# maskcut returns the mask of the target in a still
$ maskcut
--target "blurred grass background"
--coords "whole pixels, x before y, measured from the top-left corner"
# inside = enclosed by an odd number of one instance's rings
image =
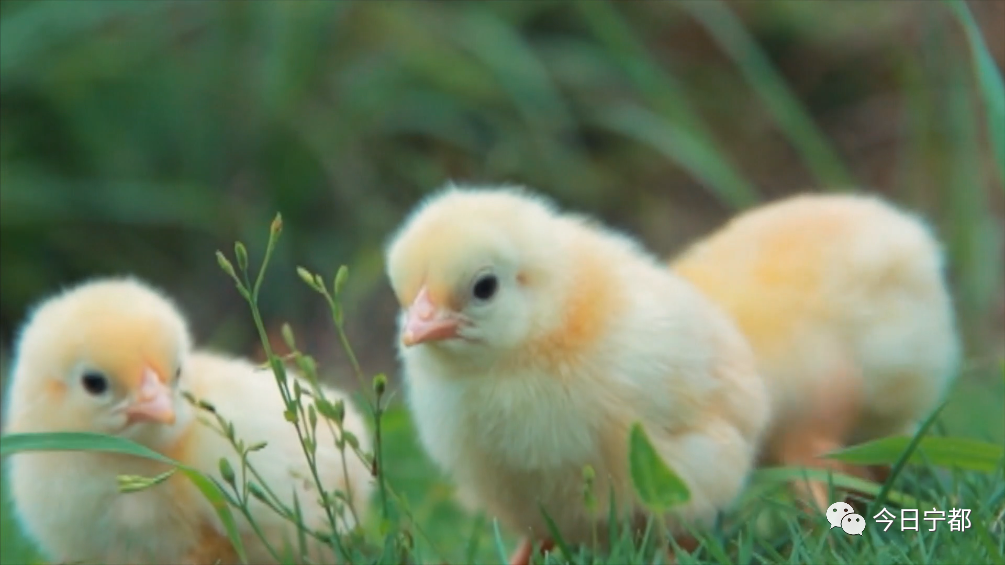
[[[969,358],[944,421],[956,433],[1005,439],[1003,236],[1005,193],[989,138],[1000,125],[986,115],[966,37],[946,5],[939,2],[718,2],[370,2],[2,1],[0,14],[0,363],[6,368],[14,333],[32,303],[61,287],[94,275],[130,272],[149,279],[179,298],[203,344],[260,357],[247,309],[212,255],[241,238],[259,258],[273,214],[281,210],[286,226],[260,301],[268,324],[277,329],[286,320],[334,380],[353,386],[325,307],[294,273],[296,264],[332,276],[342,262],[352,269],[346,297],[350,336],[366,371],[396,376],[392,346],[395,305],[383,275],[382,248],[386,237],[420,196],[448,181],[524,183],[633,232],[664,256],[711,230],[740,208],[803,190],[872,189],[929,218],[946,244]],[[460,515],[446,502],[449,491],[412,444],[406,416],[394,422],[403,463],[390,471],[413,500],[429,501],[421,514],[456,525]],[[1005,1],[968,2],[997,68],[1005,67]],[[3,563],[22,561],[9,521],[3,520]]]

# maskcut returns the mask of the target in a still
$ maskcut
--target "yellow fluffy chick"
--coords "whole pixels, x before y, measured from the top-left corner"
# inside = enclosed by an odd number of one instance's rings
[[[722,306],[737,322],[753,347],[772,396],[773,416],[764,457],[767,463],[825,466],[881,480],[877,470],[857,469],[815,459],[823,452],[891,434],[911,433],[940,401],[957,370],[960,352],[951,298],[944,278],[941,248],[924,222],[871,195],[798,195],[742,213],[714,234],[698,242],[673,262],[673,269]],[[829,507],[823,484],[811,488],[816,504]]]
[[[418,207],[390,241],[386,256],[389,279],[403,310],[400,320],[400,352],[411,405],[421,439],[430,456],[457,481],[462,496],[525,537],[512,562],[527,563],[532,541],[551,542],[538,504],[542,504],[569,543],[588,543],[595,523],[583,502],[583,467],[593,466],[600,519],[607,516],[608,493],[613,489],[619,512],[642,513],[629,479],[627,451],[630,425],[639,420],[662,457],[689,485],[693,499],[666,518],[673,526],[708,524],[742,489],[768,414],[767,395],[748,345],[731,321],[712,303],[631,240],[580,216],[558,212],[548,201],[520,188],[447,188]]]
[[[244,361],[193,350],[187,324],[170,300],[147,285],[132,278],[108,278],[85,283],[46,300],[31,314],[20,336],[6,410],[5,433],[92,432],[126,437],[221,480],[218,459],[227,457],[241,481],[241,468],[234,448],[214,428],[216,422],[183,398],[183,390],[210,404],[235,427],[236,436],[248,445],[263,441],[268,445],[248,457],[270,489],[292,509],[294,492],[303,508],[304,520],[313,530],[324,530],[327,523],[294,427],[283,419],[284,405],[273,376]],[[10,457],[8,473],[14,507],[22,527],[49,558],[63,562],[118,564],[188,564],[237,563],[237,557],[212,507],[185,477],[177,475],[145,491],[120,493],[116,476],[124,474],[152,477],[168,471],[165,465],[128,455],[68,452],[23,452]],[[324,424],[318,424],[317,466],[326,489],[346,490],[346,478],[334,436]],[[254,498],[250,507],[256,522],[278,552],[296,540],[293,526]],[[371,488],[367,468],[354,456],[347,456],[349,485],[356,510],[362,512]],[[276,563],[247,521],[234,512],[251,563]],[[367,445],[362,420],[346,399],[345,427]],[[327,547],[310,540],[309,553],[331,562]],[[326,390],[332,402],[341,397],[337,391]]]

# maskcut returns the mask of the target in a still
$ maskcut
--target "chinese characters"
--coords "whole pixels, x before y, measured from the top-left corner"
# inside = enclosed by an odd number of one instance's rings
[[[971,527],[970,516],[970,509],[961,509],[953,508],[948,512],[939,510],[932,508],[932,510],[924,511],[921,519],[919,521],[919,509],[902,509],[900,519],[900,531],[922,531],[920,522],[929,522],[929,527],[924,530],[935,532],[940,521],[948,521],[950,531],[964,531]],[[885,524],[883,531],[887,531],[896,520],[897,516],[884,507],[880,512],[872,517],[877,523]]]

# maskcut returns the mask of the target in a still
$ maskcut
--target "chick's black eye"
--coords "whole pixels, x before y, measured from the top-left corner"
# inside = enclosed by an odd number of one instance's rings
[[[94,372],[88,372],[83,375],[82,382],[84,389],[89,393],[93,395],[99,395],[105,392],[108,387],[108,383],[107,379],[104,375]]]
[[[498,278],[494,275],[485,275],[477,280],[473,288],[473,295],[480,300],[488,300],[492,298],[496,292],[498,287]]]

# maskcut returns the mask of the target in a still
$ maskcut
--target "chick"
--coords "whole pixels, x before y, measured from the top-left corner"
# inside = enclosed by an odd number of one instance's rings
[[[532,541],[550,542],[540,503],[569,543],[586,543],[608,513],[609,493],[613,493],[618,514],[643,515],[628,474],[628,442],[631,423],[639,420],[662,457],[688,484],[693,498],[666,517],[671,527],[707,525],[742,489],[768,414],[767,395],[748,345],[732,322],[714,305],[633,241],[586,218],[560,212],[544,198],[520,188],[448,187],[418,207],[389,242],[386,253],[387,273],[401,307],[399,350],[412,411],[423,445],[434,461],[456,481],[461,496],[524,537],[512,562],[528,563]],[[583,467],[593,466],[598,514],[588,512],[583,501]]]
[[[716,233],[691,246],[672,263],[673,269],[731,313],[751,344],[772,397],[773,415],[766,441],[764,463],[826,467],[884,481],[884,469],[856,468],[817,458],[820,454],[849,445],[893,434],[911,434],[943,397],[959,365],[960,349],[951,297],[947,289],[940,246],[923,220],[899,210],[874,195],[801,195],[768,204],[739,215]],[[821,509],[829,506],[825,485],[813,484],[809,494]]]
[[[285,407],[271,372],[258,370],[248,362],[193,350],[187,323],[170,300],[149,286],[133,278],[109,278],[86,282],[44,301],[29,317],[18,340],[4,423],[5,433],[90,432],[125,437],[195,468],[225,484],[219,470],[219,458],[227,457],[241,482],[243,473],[235,450],[206,415],[182,397],[185,391],[208,403],[235,427],[235,435],[249,445],[263,441],[268,445],[248,457],[266,484],[290,508],[298,496],[307,526],[322,531],[327,523],[294,427],[283,419]],[[116,476],[124,474],[154,477],[168,470],[166,465],[135,457],[104,452],[23,452],[12,456],[7,470],[14,508],[23,528],[51,560],[108,564],[237,563],[238,559],[213,508],[184,476],[176,474],[152,488],[132,493],[120,493]],[[371,488],[366,467],[354,456],[347,456],[348,482],[333,433],[323,424],[318,425],[317,467],[326,490],[350,488],[356,511],[363,512]],[[293,525],[253,498],[249,509],[267,540],[281,555],[296,539]],[[234,511],[250,563],[276,563],[247,520]],[[368,448],[362,420],[346,399],[345,426]],[[329,548],[310,539],[309,553],[331,563]],[[340,397],[338,391],[326,390],[332,403]]]

